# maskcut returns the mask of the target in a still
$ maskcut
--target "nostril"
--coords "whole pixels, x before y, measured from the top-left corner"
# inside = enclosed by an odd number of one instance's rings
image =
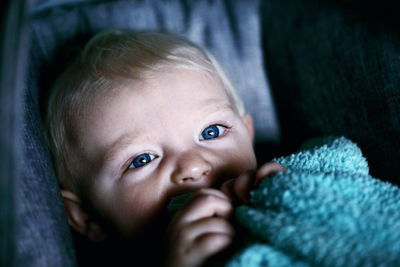
[[[184,185],[199,185],[205,183],[209,180],[210,177],[212,172],[210,167],[206,166],[192,166],[194,167],[188,166],[192,168],[180,168],[176,169],[174,173],[171,176],[173,182],[177,184]]]
[[[179,181],[182,183],[186,183],[191,182],[191,183],[195,182],[199,182],[198,181],[203,179],[200,177],[184,177]]]
[[[198,176],[190,176],[181,178],[180,181],[181,183],[185,183],[192,182],[190,183],[197,182],[201,181],[205,179],[210,175],[210,171],[204,171],[202,175]]]
[[[207,161],[202,160],[198,157],[194,158],[195,157],[188,157],[183,160],[179,161],[175,169],[171,175],[171,178],[174,183],[183,185],[184,184],[189,185],[194,184],[198,185],[208,180],[211,175],[212,171],[211,165]]]

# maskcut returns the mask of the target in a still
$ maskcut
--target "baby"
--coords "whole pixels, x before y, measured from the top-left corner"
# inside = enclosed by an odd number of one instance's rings
[[[234,233],[230,220],[233,204],[246,201],[250,190],[266,176],[285,169],[277,163],[267,163],[256,170],[257,165],[253,147],[253,127],[252,122],[235,90],[215,60],[208,54],[192,43],[174,35],[148,32],[111,31],[96,36],[89,42],[79,56],[60,77],[55,84],[50,97],[47,113],[47,123],[50,145],[55,162],[70,226],[78,232],[93,241],[122,239],[138,245],[130,254],[141,255],[139,249],[156,251],[156,247],[161,247],[162,255],[153,257],[166,266],[198,266],[231,244]],[[167,227],[164,220],[166,206],[173,197],[187,192],[193,192],[182,209],[173,216]],[[165,233],[160,237],[158,228]],[[153,244],[151,249],[145,243]]]

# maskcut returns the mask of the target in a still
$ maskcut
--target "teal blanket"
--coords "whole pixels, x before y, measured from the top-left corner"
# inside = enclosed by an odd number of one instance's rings
[[[228,261],[225,265],[230,267],[243,266],[370,266],[400,266],[400,189],[394,185],[381,181],[370,176],[367,162],[357,145],[347,139],[343,138],[325,138],[309,142],[298,153],[275,160],[287,168],[287,172],[278,174],[264,180],[259,187],[251,192],[250,204],[236,208],[236,220],[248,231],[240,232],[248,238]]]

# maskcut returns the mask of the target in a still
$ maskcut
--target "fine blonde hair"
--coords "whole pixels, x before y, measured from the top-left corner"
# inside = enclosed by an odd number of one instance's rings
[[[46,122],[49,144],[56,166],[58,178],[62,187],[78,191],[79,172],[73,163],[73,154],[70,148],[71,143],[76,139],[76,121],[83,112],[85,107],[95,99],[127,84],[133,80],[146,79],[147,75],[155,74],[169,67],[189,69],[215,75],[220,79],[236,111],[241,115],[245,114],[244,106],[236,91],[218,63],[211,55],[191,42],[176,35],[152,32],[134,32],[126,30],[113,30],[98,34],[89,41],[80,54],[55,82],[51,91],[47,107]]]

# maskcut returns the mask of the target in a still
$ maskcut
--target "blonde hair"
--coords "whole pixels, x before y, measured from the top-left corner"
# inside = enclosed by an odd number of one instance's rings
[[[184,68],[207,73],[219,77],[232,103],[239,114],[244,115],[244,106],[236,91],[218,63],[212,56],[191,42],[176,35],[151,32],[138,32],[115,30],[98,34],[90,40],[78,57],[55,82],[50,95],[47,110],[46,124],[48,133],[49,145],[55,161],[58,176],[61,186],[76,191],[78,190],[77,182],[79,175],[72,161],[73,155],[69,145],[76,139],[76,126],[73,121],[81,115],[87,103],[98,97],[106,94],[134,80],[145,79],[147,74],[152,74],[170,67]]]

